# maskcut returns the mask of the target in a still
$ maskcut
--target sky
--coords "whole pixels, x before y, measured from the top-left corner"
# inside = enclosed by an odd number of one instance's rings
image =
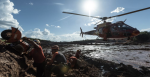
[[[103,17],[107,17],[121,14],[129,12],[148,7],[150,7],[149,2],[150,4],[150,0],[0,0],[0,33],[4,30],[9,29],[12,27],[19,28],[19,29],[22,33],[22,37],[27,36],[25,37],[44,39],[44,40],[59,41],[71,41],[89,39],[96,39],[97,37],[98,36],[93,36],[85,35],[84,35],[83,39],[80,35],[80,27],[82,28],[83,32],[94,30],[95,25],[93,24],[100,20],[94,18],[81,16],[74,15],[62,13],[63,11],[93,16]],[[150,9],[146,10],[118,17],[113,18],[107,21],[114,23],[118,21],[123,21],[127,19],[125,23],[141,31],[150,31]]]

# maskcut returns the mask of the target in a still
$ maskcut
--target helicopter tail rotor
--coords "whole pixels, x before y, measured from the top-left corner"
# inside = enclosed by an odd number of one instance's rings
[[[80,37],[82,35],[83,38],[83,33],[81,27],[80,28],[80,32],[81,30]]]

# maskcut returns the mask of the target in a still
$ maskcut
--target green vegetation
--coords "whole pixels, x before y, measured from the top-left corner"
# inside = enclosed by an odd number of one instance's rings
[[[133,38],[133,41],[138,42],[145,42],[150,41],[150,32],[145,31],[143,32],[139,32],[141,33],[137,36]]]

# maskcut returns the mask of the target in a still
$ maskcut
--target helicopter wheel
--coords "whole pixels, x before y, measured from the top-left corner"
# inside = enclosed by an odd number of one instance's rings
[[[5,30],[1,33],[1,37],[6,40],[9,40],[12,34],[12,30]]]

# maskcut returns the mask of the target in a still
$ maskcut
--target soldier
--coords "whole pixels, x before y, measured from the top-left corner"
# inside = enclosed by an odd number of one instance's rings
[[[55,45],[51,47],[52,51],[51,49],[52,54],[52,58],[48,64],[49,67],[48,67],[50,71],[50,75],[53,71],[56,75],[57,74],[58,77],[63,77],[64,76],[64,72],[65,74],[68,70],[67,61],[65,57],[62,53],[58,52],[59,48],[59,46],[57,45]]]
[[[31,43],[31,46],[32,44],[34,48],[30,53],[29,51],[29,56],[31,56],[32,57],[34,61],[33,65],[36,67],[37,67],[37,72],[36,77],[43,77],[41,76],[45,73],[44,72],[45,58],[42,48],[40,45],[40,41],[38,40],[31,41],[31,40],[26,37],[23,37],[23,39],[29,41],[27,42]]]
[[[71,68],[73,68],[77,66],[77,63],[81,53],[81,50],[77,50],[75,56],[71,55],[70,54],[68,60],[71,64]]]

